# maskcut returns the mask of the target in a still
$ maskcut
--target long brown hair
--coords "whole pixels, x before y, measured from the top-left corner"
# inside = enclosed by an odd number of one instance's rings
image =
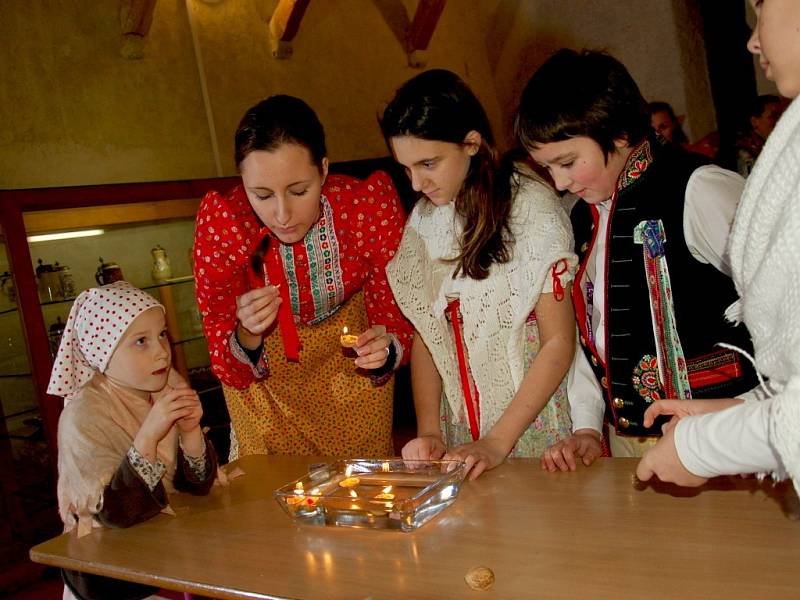
[[[471,157],[469,169],[455,204],[456,212],[464,218],[464,230],[459,243],[459,254],[454,260],[458,266],[454,275],[464,274],[474,279],[486,279],[493,263],[507,263],[511,259],[510,245],[513,239],[508,223],[514,191],[511,181],[511,163],[500,160],[486,113],[475,95],[458,76],[447,70],[436,69],[419,74],[400,87],[380,118],[380,126],[387,143],[394,137],[407,136],[462,145],[469,131],[477,131],[481,136],[481,142],[475,155]]]

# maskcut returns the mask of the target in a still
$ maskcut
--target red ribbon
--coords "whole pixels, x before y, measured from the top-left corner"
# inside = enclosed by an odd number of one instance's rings
[[[453,300],[448,304],[447,309],[450,314],[450,319],[454,332],[461,382],[464,395],[471,434],[474,441],[478,440],[480,436],[479,420],[480,416],[479,397],[476,388],[474,402],[472,395],[472,387],[469,380],[469,373],[462,335],[461,324],[459,318],[459,314],[460,300]]]
[[[564,299],[564,288],[560,280],[560,276],[567,272],[568,267],[567,262],[564,258],[555,263],[552,267],[553,291],[555,300],[560,301]]]
[[[277,286],[282,301],[279,307],[277,317],[287,361],[300,362],[299,353],[302,347],[291,310],[291,304],[284,269],[277,249],[269,248],[266,253],[265,260],[263,264],[264,274],[269,283]]]

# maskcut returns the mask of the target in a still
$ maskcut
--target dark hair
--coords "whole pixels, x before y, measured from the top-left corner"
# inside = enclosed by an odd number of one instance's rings
[[[261,101],[246,111],[240,122],[235,134],[235,162],[238,170],[243,160],[252,152],[259,150],[272,151],[287,143],[300,145],[308,149],[313,163],[321,169],[323,160],[327,155],[324,130],[316,114],[305,102],[298,98],[286,95],[275,95]]]
[[[673,132],[673,136],[672,143],[683,144],[688,142],[688,138],[682,128],[682,126],[672,107],[669,103],[662,101],[655,101],[648,104],[649,113],[651,117],[659,112],[665,112],[675,126]]]
[[[531,77],[523,91],[514,123],[514,133],[523,147],[530,150],[542,144],[564,140],[579,136],[589,137],[599,144],[606,157],[615,150],[615,140],[626,139],[630,147],[644,140],[650,130],[650,120],[647,105],[636,84],[623,64],[606,53],[598,51],[562,49],[552,55]]]
[[[252,152],[260,150],[272,151],[284,144],[296,144],[304,147],[309,151],[312,162],[321,170],[323,160],[327,155],[323,126],[314,111],[301,99],[286,95],[275,95],[261,101],[246,111],[240,122],[235,134],[235,162],[238,170],[243,160]],[[251,257],[251,266],[256,273],[260,274],[263,267],[263,260],[270,243],[270,237],[268,233],[258,245]]]
[[[509,243],[512,239],[508,223],[512,198],[511,169],[500,160],[486,113],[476,96],[456,74],[446,70],[437,69],[424,72],[409,80],[400,87],[380,118],[380,127],[388,145],[391,138],[406,136],[461,145],[470,131],[477,131],[482,137],[477,153],[470,159],[469,169],[455,203],[456,210],[464,219],[465,225],[459,244],[459,255],[453,260],[459,264],[454,276],[462,273],[474,279],[486,279],[492,263],[506,263],[510,258]]]

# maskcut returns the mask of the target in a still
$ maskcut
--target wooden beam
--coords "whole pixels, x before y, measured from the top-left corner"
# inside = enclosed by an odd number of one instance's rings
[[[274,58],[283,59],[288,58],[292,53],[291,42],[296,35],[310,0],[280,0],[269,21],[268,26],[272,54]]]
[[[199,199],[181,199],[129,204],[120,204],[74,208],[33,211],[23,213],[23,218],[27,235],[38,233],[128,224],[169,219],[194,218],[200,201]]]
[[[151,27],[156,3],[157,0],[120,0],[120,23],[122,38],[122,45],[120,51],[123,57],[130,59],[141,59],[144,55],[144,41]]]
[[[406,48],[409,58],[409,65],[413,67],[423,67],[426,61],[425,53],[427,49],[440,17],[446,5],[447,0],[420,0],[407,35]]]

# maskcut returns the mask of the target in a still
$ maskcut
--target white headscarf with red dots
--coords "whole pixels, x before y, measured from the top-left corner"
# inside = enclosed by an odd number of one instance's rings
[[[79,295],[72,306],[62,337],[49,382],[47,393],[68,398],[79,390],[91,379],[96,371],[104,372],[119,341],[134,319],[147,309],[154,307],[165,308],[148,294],[125,281],[119,281],[111,284],[86,290]]]

